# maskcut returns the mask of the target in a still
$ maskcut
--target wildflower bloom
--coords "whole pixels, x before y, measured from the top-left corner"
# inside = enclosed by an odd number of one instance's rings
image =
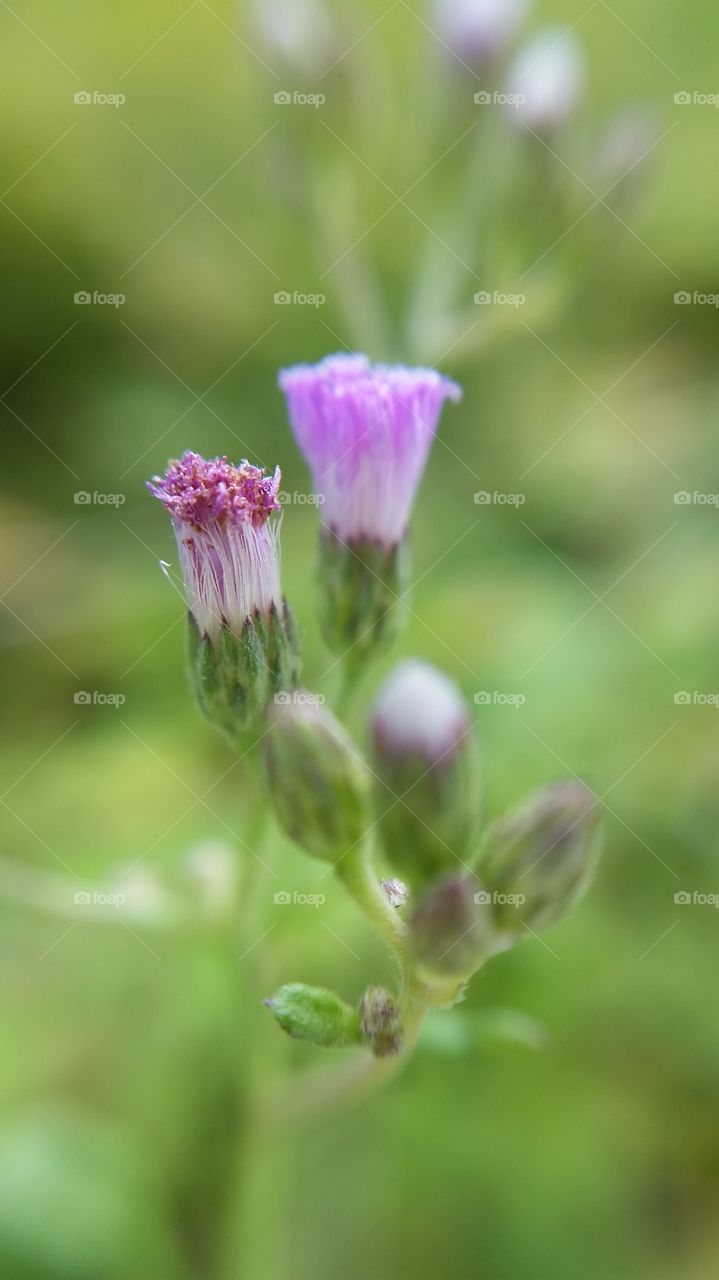
[[[189,451],[170,465],[164,477],[155,476],[147,487],[161,501],[172,518],[191,621],[191,654],[200,706],[210,719],[234,737],[257,719],[273,691],[294,684],[295,642],[291,616],[280,592],[278,524],[272,517],[281,508],[277,497],[280,481],[279,467],[271,477],[245,460],[235,467],[224,457],[207,460]]]
[[[378,781],[376,807],[379,814],[377,829],[388,866],[416,891],[451,870],[459,870],[469,854],[478,825],[478,784],[477,751],[470,711],[459,689],[449,677],[426,662],[412,660],[401,663],[382,684],[371,712],[370,725],[375,777]],[[402,800],[392,805],[393,796]]]
[[[149,491],[161,501],[172,517],[189,608],[202,635],[216,641],[224,624],[237,634],[256,609],[264,613],[281,601],[279,574],[277,525],[269,520],[272,513],[281,509],[277,497],[280,481],[279,467],[272,477],[265,477],[264,470],[245,461],[235,467],[224,457],[208,460],[188,450],[179,461],[171,463],[164,478],[158,476],[148,483]]]
[[[460,387],[431,369],[371,364],[365,355],[331,355],[315,365],[300,365],[280,372],[279,384],[286,396],[291,426],[312,472],[323,524],[321,566],[323,627],[328,645],[342,653],[350,653],[355,665],[386,642],[393,632],[392,606],[406,585],[405,543],[411,509],[445,400],[459,400]]]
[[[290,420],[298,442],[310,466],[321,505],[323,522],[344,541],[373,540],[390,549],[400,542],[407,527],[411,507],[428,455],[445,399],[459,400],[461,388],[431,369],[372,365],[364,355],[333,355],[312,366],[303,364],[281,372],[279,382],[287,398]]]

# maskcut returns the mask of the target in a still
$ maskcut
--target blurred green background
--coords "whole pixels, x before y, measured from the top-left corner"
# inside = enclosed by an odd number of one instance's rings
[[[668,0],[537,4],[526,32],[553,21],[571,27],[587,58],[584,98],[570,125],[543,141],[519,130],[509,108],[475,105],[474,92],[503,83],[504,69],[464,65],[436,39],[437,15],[417,0],[332,5],[328,29],[288,53],[259,32],[250,4],[17,0],[1,6],[2,271],[2,687],[6,728],[0,746],[1,852],[0,1257],[8,1280],[144,1280],[151,1277],[516,1277],[525,1280],[709,1280],[719,1269],[719,1032],[711,998],[719,917],[710,904],[675,902],[675,893],[717,894],[716,661],[717,310],[708,304],[675,305],[677,291],[719,291],[717,111],[706,103],[675,104],[676,92],[715,92],[719,11],[706,0],[691,0],[680,16]],[[361,735],[375,683],[399,656],[420,655],[447,669],[479,706],[487,813],[493,815],[538,783],[574,772],[590,780],[606,806],[606,853],[597,885],[568,923],[494,961],[471,988],[460,1025],[450,1014],[386,1091],[336,1115],[323,1105],[306,1123],[298,1113],[305,1082],[327,1059],[280,1036],[260,1000],[285,980],[327,983],[354,1000],[369,980],[390,980],[390,964],[360,915],[314,864],[273,836],[258,863],[243,851],[253,781],[198,716],[185,680],[183,607],[157,566],[175,555],[169,523],[143,482],[185,448],[283,467],[285,491],[306,494],[308,481],[275,384],[278,367],[344,349],[434,364],[463,383],[463,404],[446,410],[413,520],[415,586],[401,643],[357,701],[353,728]],[[306,682],[331,694],[336,673],[315,624],[316,509],[297,500],[283,516],[283,582],[303,626]],[[73,895],[133,883],[134,916],[106,904],[84,915]],[[168,892],[203,916],[174,925],[153,908]],[[322,909],[274,906],[277,890],[327,893]],[[522,305],[473,304],[476,291],[523,293]],[[238,895],[242,937],[211,903]],[[78,691],[123,696],[123,705],[75,702]],[[324,94],[324,104],[274,102],[276,93]],[[79,293],[125,295],[122,305],[74,302]],[[124,104],[74,102],[76,93],[125,95]],[[321,305],[275,302],[279,293],[324,295]],[[522,495],[522,504],[473,501],[475,492]]]

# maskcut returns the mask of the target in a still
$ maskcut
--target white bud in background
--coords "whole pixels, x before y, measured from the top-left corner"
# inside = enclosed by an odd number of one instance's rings
[[[253,5],[255,25],[265,45],[270,57],[275,54],[291,67],[302,73],[311,73],[325,70],[332,60],[334,44],[333,29],[328,10],[323,0],[255,0]]]
[[[572,35],[560,28],[551,28],[542,32],[521,49],[510,70],[508,77],[508,92],[514,100],[510,109],[511,118],[539,133],[551,132],[564,124],[573,116],[586,79],[582,48]]]
[[[471,713],[456,684],[443,673],[425,662],[413,660],[402,663],[383,683],[372,711],[371,730],[376,788],[377,833],[389,870],[416,891],[462,863],[471,848],[478,820],[479,782]]]
[[[464,739],[470,724],[469,708],[456,684],[440,670],[423,661],[408,659],[394,670],[381,687],[373,710],[372,723],[373,739],[383,755],[402,759],[415,755],[423,757],[427,766],[436,763]]]
[[[483,66],[500,56],[510,44],[517,32],[529,9],[529,0],[434,0],[434,29],[451,51],[467,63],[476,66]]]

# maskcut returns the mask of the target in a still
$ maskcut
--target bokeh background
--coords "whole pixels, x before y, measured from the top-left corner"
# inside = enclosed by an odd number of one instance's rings
[[[486,65],[442,36],[442,15],[418,0],[318,6],[304,29],[299,0],[280,17],[226,0],[127,0],[126,4],[2,2],[2,189],[2,665],[0,924],[0,1260],[7,1280],[128,1280],[415,1275],[553,1280],[710,1280],[719,1265],[719,1034],[712,983],[718,959],[717,772],[717,307],[693,298],[719,291],[717,108],[692,96],[715,93],[719,11],[706,0],[676,6],[639,0],[536,3],[513,42],[558,22],[584,50],[584,90],[571,120],[552,133],[522,128],[515,108],[473,98],[505,86],[511,48]],[[157,564],[174,556],[170,525],[143,483],[184,447],[283,467],[285,491],[306,496],[309,484],[275,385],[278,367],[343,349],[437,365],[464,385],[464,402],[446,411],[413,521],[415,583],[400,644],[356,699],[353,728],[361,737],[376,682],[399,656],[421,655],[446,669],[478,705],[488,815],[544,781],[576,772],[593,784],[606,811],[606,852],[596,887],[568,922],[496,960],[474,984],[459,1016],[436,1017],[417,1056],[384,1092],[342,1109],[300,1110],[324,1057],[279,1035],[260,1000],[285,980],[332,984],[349,999],[392,974],[382,947],[322,869],[272,835],[258,861],[246,848],[254,782],[197,714],[184,674],[184,608]],[[317,510],[297,498],[283,516],[283,582],[303,625],[306,683],[332,696],[337,674],[315,624]],[[277,891],[326,894],[322,908],[275,905]],[[124,95],[124,103],[75,101],[75,94]]]

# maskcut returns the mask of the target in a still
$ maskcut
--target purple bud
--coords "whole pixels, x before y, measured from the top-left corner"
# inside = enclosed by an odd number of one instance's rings
[[[407,529],[411,508],[426,462],[445,399],[460,400],[461,388],[431,369],[371,364],[364,355],[333,355],[314,365],[299,365],[281,372],[278,383],[286,395],[291,425],[312,472],[323,524],[344,543],[379,543],[389,551],[399,544]]]
[[[147,484],[151,493],[161,501],[172,518],[189,607],[201,636],[217,641],[224,624],[239,637],[247,618],[281,605],[278,546],[278,525],[270,520],[272,513],[281,510],[277,497],[281,477],[278,467],[272,477],[245,461],[235,467],[224,457],[207,460],[189,450],[177,461],[171,463],[164,477],[156,476]]]

